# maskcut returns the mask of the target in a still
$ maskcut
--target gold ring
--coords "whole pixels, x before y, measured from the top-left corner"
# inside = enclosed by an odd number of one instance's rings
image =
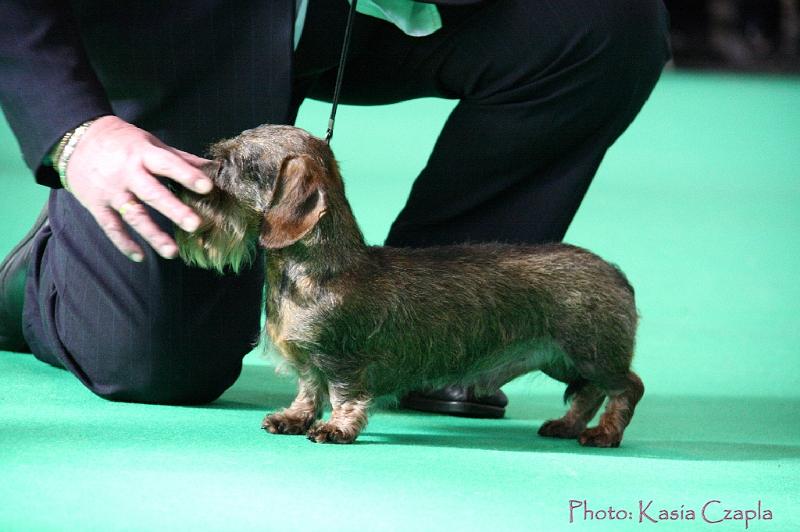
[[[129,200],[126,202],[121,206],[117,209],[120,215],[124,217],[127,210],[128,209],[136,205],[136,202],[133,200]]]

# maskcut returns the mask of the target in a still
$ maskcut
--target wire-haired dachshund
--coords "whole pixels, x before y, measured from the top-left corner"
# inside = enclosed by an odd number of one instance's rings
[[[195,233],[178,232],[181,255],[187,262],[222,271],[229,268],[235,271],[255,255],[256,245],[266,249],[267,303],[266,332],[277,350],[298,371],[299,391],[289,408],[265,416],[263,428],[275,434],[305,434],[314,442],[352,443],[367,424],[367,410],[374,397],[453,383],[474,384],[489,393],[518,376],[538,369],[567,385],[565,397],[573,400],[565,416],[545,422],[538,431],[543,436],[577,439],[583,446],[618,447],[645,387],[630,369],[638,320],[633,290],[623,273],[587,250],[564,244],[532,245],[478,244],[411,249],[367,246],[354,218],[334,156],[325,142],[296,127],[264,125],[213,145],[215,191],[204,197],[185,190],[182,197],[205,221]],[[586,428],[606,398],[608,402],[597,426]],[[326,396],[333,407],[329,421],[320,420]]]

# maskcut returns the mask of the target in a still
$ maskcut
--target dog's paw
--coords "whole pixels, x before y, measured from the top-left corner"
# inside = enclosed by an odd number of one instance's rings
[[[291,412],[283,411],[267,415],[262,422],[262,429],[274,434],[295,435],[305,434],[314,421],[314,415],[307,413]]]
[[[539,428],[538,433],[540,435],[546,437],[573,439],[577,437],[586,426],[568,422],[562,418],[547,421]]]
[[[318,422],[311,427],[307,433],[308,439],[316,443],[335,443],[346,444],[354,442],[359,433],[352,429],[342,427],[338,425],[328,422]]]
[[[613,431],[609,431],[601,426],[597,426],[583,431],[578,438],[579,443],[584,446],[599,447],[619,447],[622,437],[622,435]]]

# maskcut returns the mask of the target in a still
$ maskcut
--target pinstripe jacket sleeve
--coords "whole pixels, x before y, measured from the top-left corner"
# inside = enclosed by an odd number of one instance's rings
[[[0,37],[0,103],[20,145],[26,163],[34,171],[39,182],[52,186],[59,186],[55,171],[41,164],[45,155],[63,134],[88,119],[111,112],[111,107],[102,87],[92,69],[84,51],[67,3],[54,0],[1,0],[0,5],[0,20],[4,21]]]

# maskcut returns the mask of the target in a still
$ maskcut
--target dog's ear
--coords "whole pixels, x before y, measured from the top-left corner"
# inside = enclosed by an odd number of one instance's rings
[[[261,245],[268,249],[280,249],[295,243],[309,233],[326,211],[326,200],[321,178],[325,169],[312,158],[304,154],[293,157],[287,157],[283,162],[277,177],[265,216],[260,239]]]

